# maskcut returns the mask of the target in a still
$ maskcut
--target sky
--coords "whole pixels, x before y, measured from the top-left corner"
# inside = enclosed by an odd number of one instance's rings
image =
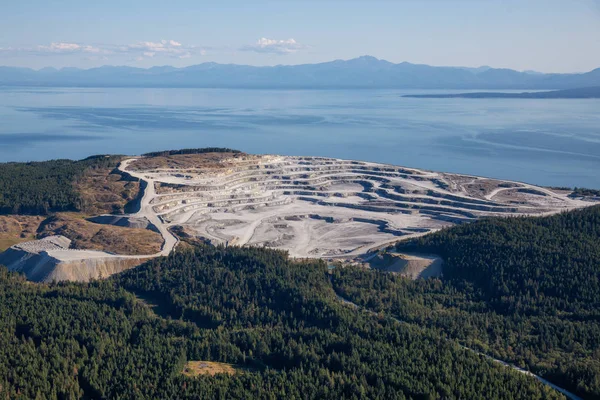
[[[509,68],[545,72],[584,72],[600,67],[600,0],[286,0],[272,1],[194,0],[170,1],[106,0],[93,2],[80,0],[3,0],[0,15],[0,65],[35,68],[52,67],[69,67],[88,68],[104,65],[125,65],[143,67],[166,65],[181,67],[206,62],[263,65],[315,63],[368,55],[398,63],[404,61],[429,65]]]

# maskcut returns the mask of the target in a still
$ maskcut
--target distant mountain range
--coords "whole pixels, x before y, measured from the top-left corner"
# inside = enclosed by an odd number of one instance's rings
[[[180,68],[165,66],[146,69],[122,66],[106,66],[89,69],[64,68],[59,70],[52,68],[37,70],[12,67],[0,67],[0,85],[11,86],[88,87],[192,87],[215,88],[367,88],[414,89],[566,89],[583,87],[600,86],[600,68],[586,73],[574,74],[544,74],[531,71],[520,72],[515,70],[486,67],[473,68],[457,67],[437,67],[404,62],[396,64],[369,56],[347,60],[339,60],[316,64],[294,65],[283,65],[267,67],[215,63],[211,62]]]
[[[401,97],[420,98],[470,98],[474,99],[489,98],[526,99],[577,99],[600,98],[600,86],[594,87],[570,89],[538,92],[507,93],[497,92],[473,92],[469,93],[437,94],[405,95]]]

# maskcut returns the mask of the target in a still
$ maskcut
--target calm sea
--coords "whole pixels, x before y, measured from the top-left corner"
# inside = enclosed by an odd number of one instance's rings
[[[78,159],[101,153],[137,154],[154,150],[214,146],[230,147],[253,153],[273,153],[289,155],[313,155],[374,161],[433,170],[462,173],[509,179],[544,185],[600,188],[600,100],[460,99],[421,99],[401,98],[403,94],[422,93],[426,91],[305,90],[132,89],[0,88],[0,161],[29,161],[62,158]]]

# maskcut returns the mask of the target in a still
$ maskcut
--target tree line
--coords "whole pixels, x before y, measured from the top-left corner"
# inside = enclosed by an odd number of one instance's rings
[[[357,303],[378,312],[388,313],[415,325],[433,329],[441,335],[456,339],[468,346],[531,370],[557,384],[590,399],[600,398],[600,207],[589,208],[544,218],[492,218],[451,228],[397,245],[397,251],[439,254],[444,260],[442,279],[411,281],[398,276],[360,268],[336,269],[332,280],[337,291]]]
[[[214,247],[199,245],[152,261],[104,281],[42,285],[30,285],[20,276],[0,268],[0,398],[67,399],[92,398],[130,399],[199,398],[244,399],[440,399],[445,398],[494,399],[550,399],[563,397],[533,379],[479,357],[446,340],[433,330],[403,324],[357,311],[340,303],[332,288],[326,264],[320,261],[296,262],[289,259],[286,253],[267,249]],[[188,377],[180,373],[188,360],[210,360],[234,364],[244,371],[233,375]]]
[[[74,183],[79,178],[90,168],[115,168],[119,160],[120,156],[107,156],[99,155],[76,161],[63,159],[40,162],[16,163],[0,163],[0,215],[13,214],[46,215],[51,212],[72,211],[80,211],[83,205],[81,195],[76,191]]]

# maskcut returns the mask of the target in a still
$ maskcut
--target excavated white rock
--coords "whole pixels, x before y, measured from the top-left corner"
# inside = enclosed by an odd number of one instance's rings
[[[401,239],[424,234],[452,224],[471,221],[483,216],[545,215],[590,204],[547,189],[517,182],[494,181],[483,178],[433,172],[376,163],[315,157],[262,156],[252,160],[223,159],[227,168],[212,168],[152,169],[132,172],[127,168],[132,159],[122,164],[123,170],[152,184],[152,198],[146,197],[141,213],[163,230],[172,225],[183,225],[187,231],[215,243],[264,246],[288,250],[293,257],[353,257]],[[475,184],[489,185],[489,189],[476,194],[469,187]],[[511,201],[499,201],[498,197],[512,194]]]

